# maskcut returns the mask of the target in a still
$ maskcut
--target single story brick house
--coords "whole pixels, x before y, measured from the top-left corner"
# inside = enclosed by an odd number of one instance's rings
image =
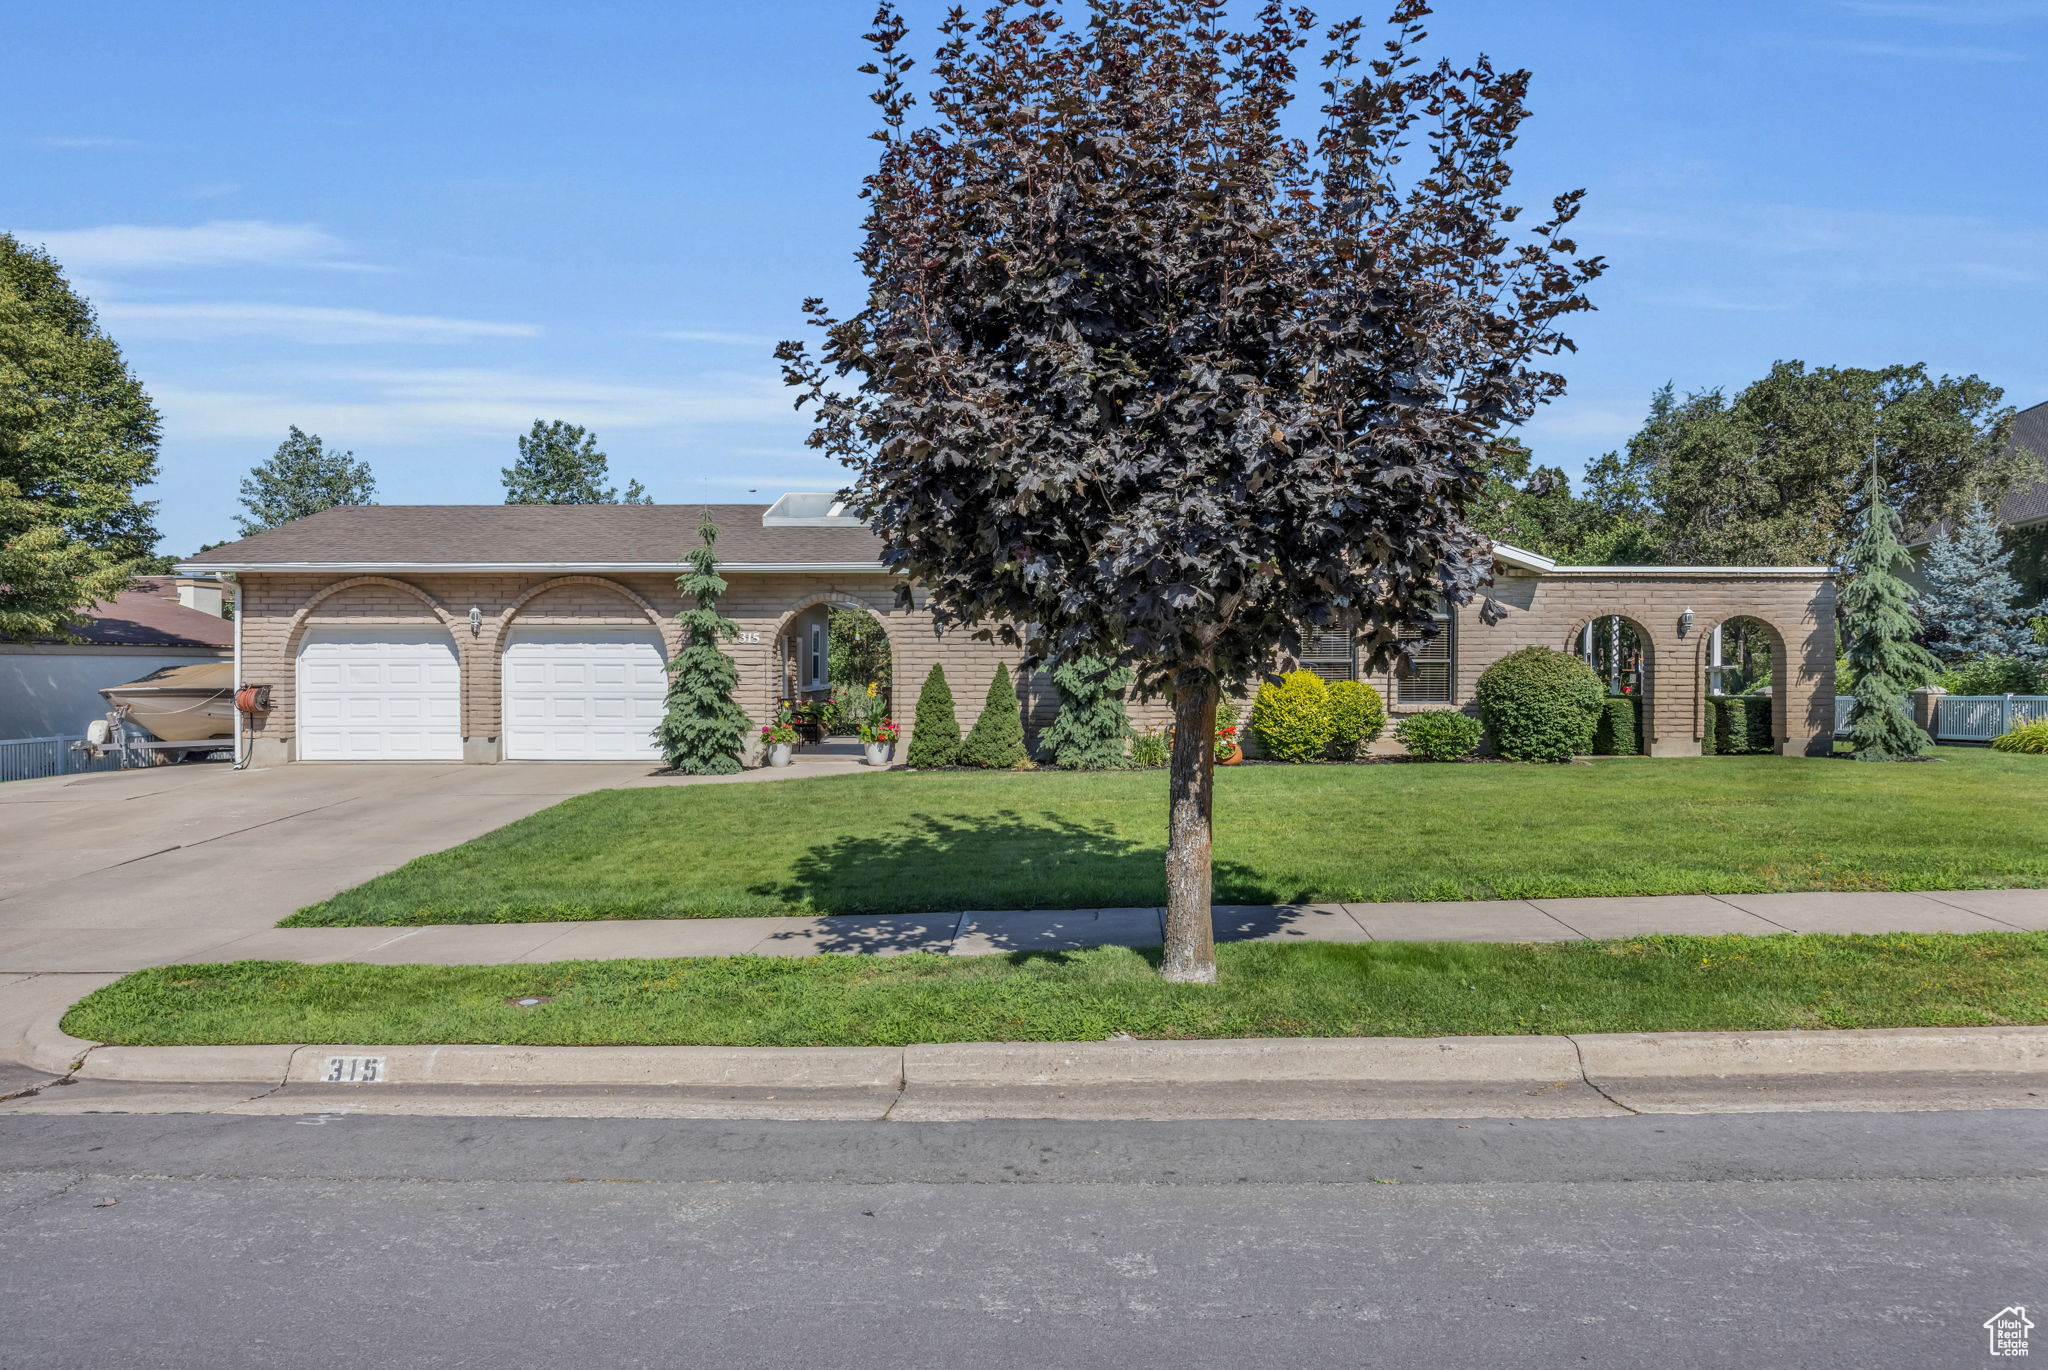
[[[679,559],[698,543],[699,505],[339,506],[197,555],[178,569],[232,578],[237,590],[237,679],[268,688],[268,707],[248,716],[241,754],[253,766],[309,761],[653,760],[648,732],[660,714],[667,660],[679,648]],[[1499,545],[1488,598],[1460,608],[1410,666],[1373,680],[1394,713],[1470,705],[1478,673],[1503,654],[1533,643],[1592,653],[1627,639],[1627,686],[1644,697],[1646,749],[1654,755],[1698,755],[1720,625],[1739,616],[1761,622],[1773,647],[1777,747],[1788,755],[1826,753],[1833,737],[1834,587],[1830,572],[1820,567],[1570,567]],[[741,702],[758,722],[772,719],[778,700],[819,685],[827,605],[864,609],[881,622],[891,647],[897,720],[908,730],[915,692],[934,664],[944,664],[963,726],[971,725],[999,662],[1016,666],[1011,650],[957,633],[938,637],[916,591],[902,608],[874,536],[827,494],[789,494],[772,504],[713,505],[721,572],[731,584],[722,606],[742,631],[728,647],[739,666]],[[1329,634],[1301,662],[1330,678],[1356,677],[1360,663],[1348,639]],[[1051,718],[1052,691],[1036,678],[1021,685],[1033,731]],[[1138,727],[1164,726],[1163,705],[1134,707]],[[1622,653],[1607,658],[1618,681]]]

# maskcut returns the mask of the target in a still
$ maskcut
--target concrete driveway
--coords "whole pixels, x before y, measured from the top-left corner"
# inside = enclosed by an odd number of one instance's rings
[[[205,954],[265,930],[297,909],[420,856],[455,845],[572,796],[603,788],[707,782],[652,776],[642,763],[511,763],[488,766],[413,763],[302,765],[238,772],[214,763],[0,784],[0,973],[129,970],[152,964],[223,959]],[[818,764],[720,779],[730,782],[852,769]]]

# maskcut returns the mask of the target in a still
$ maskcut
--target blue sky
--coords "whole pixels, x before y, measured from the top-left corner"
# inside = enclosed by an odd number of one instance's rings
[[[804,295],[853,302],[858,181],[870,160],[863,0],[348,3],[94,1],[17,16],[0,114],[0,226],[50,247],[94,300],[165,414],[160,523],[169,552],[230,536],[238,479],[296,423],[372,462],[384,502],[495,502],[516,435],[538,416],[595,428],[619,478],[639,477],[659,501],[733,500],[838,484],[838,468],[808,452],[768,349],[796,331]],[[1654,386],[1739,386],[1780,357],[1858,366],[1909,360],[1993,380],[2021,407],[2048,398],[2048,185],[2042,72],[2048,60],[2048,0],[1724,0],[1686,5],[1625,0],[1464,0],[1431,21],[1437,50],[1533,68],[1535,117],[1520,148],[1521,183],[1535,205],[1559,188],[1588,188],[1580,241],[1612,260],[1566,365],[1573,389],[1526,431],[1541,460],[1575,470],[1631,432]],[[915,0],[907,11],[928,29],[941,6]]]

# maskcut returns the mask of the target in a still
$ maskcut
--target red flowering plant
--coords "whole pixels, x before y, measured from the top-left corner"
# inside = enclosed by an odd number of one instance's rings
[[[892,719],[882,718],[865,722],[861,726],[860,735],[864,743],[886,745],[893,745],[900,737],[900,728]]]
[[[760,735],[764,745],[771,746],[795,744],[799,739],[799,735],[793,723],[792,709],[786,701],[779,707],[776,721],[761,728]]]

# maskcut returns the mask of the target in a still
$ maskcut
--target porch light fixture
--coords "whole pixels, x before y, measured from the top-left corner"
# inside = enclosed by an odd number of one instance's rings
[[[468,617],[469,625],[473,636],[480,635],[482,624],[482,615],[479,607],[473,607],[469,610]]]
[[[1678,633],[1681,638],[1689,634],[1695,622],[1695,614],[1693,609],[1689,606],[1681,612],[1678,621]]]

